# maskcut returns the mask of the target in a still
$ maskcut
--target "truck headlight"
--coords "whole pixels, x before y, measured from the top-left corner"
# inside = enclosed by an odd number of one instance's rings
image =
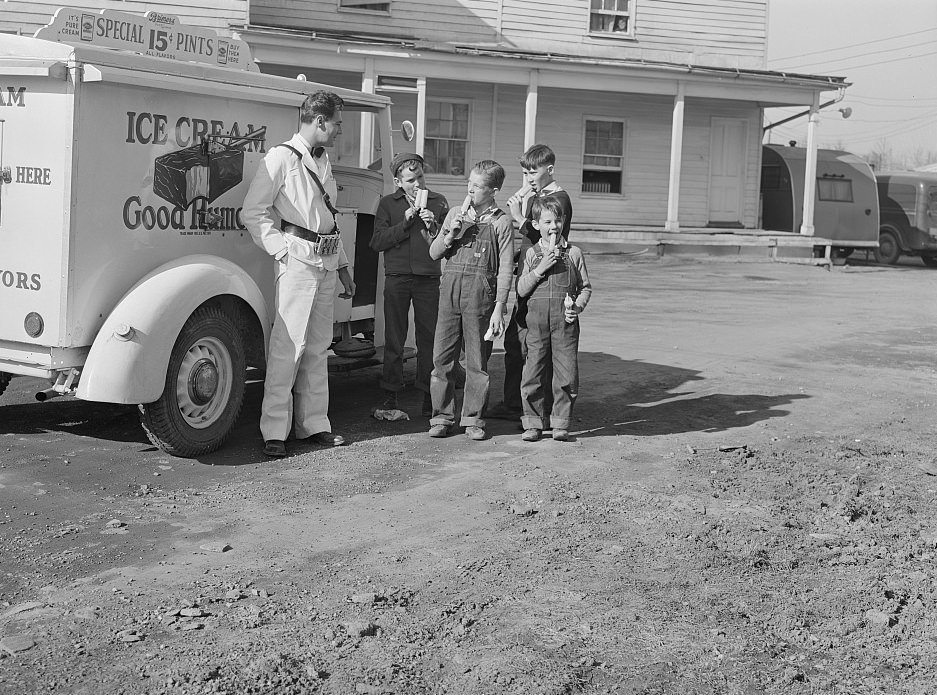
[[[25,317],[24,326],[26,332],[30,337],[35,338],[39,337],[43,333],[44,327],[44,322],[39,313],[31,312]]]

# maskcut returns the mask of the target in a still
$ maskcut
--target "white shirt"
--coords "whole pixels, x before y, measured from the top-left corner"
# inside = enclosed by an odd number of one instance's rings
[[[337,199],[337,187],[327,153],[313,158],[308,143],[297,132],[287,144],[302,154],[301,160],[287,147],[274,147],[267,154],[259,166],[245,198],[241,218],[256,244],[279,261],[287,255],[309,265],[327,270],[333,270],[350,265],[342,245],[337,254],[323,255],[315,253],[311,242],[282,232],[279,226],[280,219],[319,233],[327,233],[332,230],[333,218],[318,187],[306,167],[316,172],[325,190],[333,201]]]

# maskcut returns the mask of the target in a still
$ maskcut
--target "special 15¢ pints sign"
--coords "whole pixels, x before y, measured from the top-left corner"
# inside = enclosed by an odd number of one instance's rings
[[[59,8],[50,23],[35,33],[34,37],[74,45],[87,45],[126,50],[148,55],[180,61],[190,61],[251,71],[258,71],[247,44],[241,40],[220,37],[214,30],[182,24],[176,16],[149,10],[144,16],[110,10],[102,10],[98,13],[70,8]]]

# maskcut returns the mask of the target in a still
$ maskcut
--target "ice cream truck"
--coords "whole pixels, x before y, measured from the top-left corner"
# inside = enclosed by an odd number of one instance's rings
[[[50,386],[36,395],[41,400],[66,393],[91,401],[138,405],[143,425],[152,442],[175,456],[194,457],[217,449],[231,431],[243,403],[247,367],[262,367],[274,309],[274,262],[254,242],[240,219],[241,205],[256,168],[269,148],[286,140],[298,129],[299,106],[307,95],[324,88],[344,97],[344,148],[332,160],[338,186],[338,224],[358,289],[355,299],[335,298],[335,335],[348,337],[379,323],[379,262],[368,246],[378,198],[393,187],[391,176],[366,168],[373,159],[392,157],[390,103],[386,97],[260,73],[244,42],[180,23],[176,17],[155,11],[140,15],[106,10],[96,13],[62,8],[33,38],[0,34],[0,394],[14,374],[48,378]]]

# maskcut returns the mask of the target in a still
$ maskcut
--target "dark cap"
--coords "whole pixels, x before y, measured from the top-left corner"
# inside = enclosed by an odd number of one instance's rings
[[[414,153],[402,152],[394,155],[391,161],[390,168],[391,172],[394,177],[397,177],[399,170],[405,162],[412,161],[418,162],[421,167],[424,165],[424,159],[419,155]]]

